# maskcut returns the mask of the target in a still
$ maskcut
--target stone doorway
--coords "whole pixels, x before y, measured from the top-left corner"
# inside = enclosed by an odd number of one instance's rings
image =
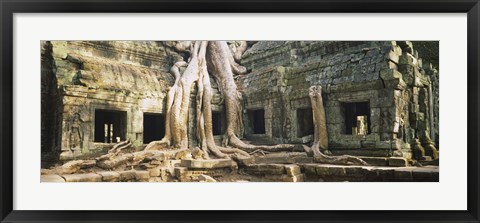
[[[165,117],[163,114],[157,113],[144,113],[143,116],[143,144],[147,144],[153,141],[160,140],[164,137],[165,133]]]
[[[353,102],[351,103],[343,103],[343,107],[345,119],[345,134],[352,135],[367,135],[371,133],[370,124],[370,107],[369,102]]]
[[[314,131],[313,117],[312,108],[300,108],[302,109],[297,109],[297,137],[301,138],[302,137],[310,135],[313,135]]]
[[[115,143],[126,140],[126,133],[127,113],[124,111],[111,110],[107,110],[97,109],[95,112],[95,121],[94,138],[94,142],[109,143]]]
[[[265,128],[265,110],[263,109],[258,109],[256,110],[249,110],[248,113],[249,118],[250,122],[250,126],[252,131],[252,134],[264,134],[266,133]]]

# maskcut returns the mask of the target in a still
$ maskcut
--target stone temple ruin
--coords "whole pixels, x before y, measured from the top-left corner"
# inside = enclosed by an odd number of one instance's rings
[[[237,162],[227,159],[197,160],[193,154],[168,151],[134,167],[128,166],[121,170],[101,170],[96,167],[94,162],[74,162],[93,160],[107,153],[115,145],[128,139],[137,151],[143,149],[150,142],[162,139],[165,133],[165,103],[168,90],[175,80],[169,72],[175,62],[186,58],[185,54],[175,50],[169,41],[44,41],[41,45],[42,72],[41,117],[42,181],[265,181],[438,181],[439,115],[439,73],[433,66],[420,58],[411,41],[260,41],[250,45],[241,58],[240,65],[247,67],[247,74],[234,76],[235,82],[243,97],[243,139],[253,144],[296,144],[292,151],[273,153],[256,153],[249,161]],[[314,130],[312,107],[309,97],[309,87],[321,85],[328,135],[328,149],[321,152],[332,155],[352,155],[362,158],[369,166],[344,166],[319,163],[301,147],[312,143]],[[213,91],[212,106],[213,135],[217,144],[221,145],[226,129],[226,116],[222,95],[215,79],[211,78]],[[195,133],[197,125],[193,119],[188,122],[189,149],[199,145]],[[195,117],[194,89],[189,117]],[[230,45],[234,47],[237,42],[231,40]],[[239,178],[231,178],[232,172]]]

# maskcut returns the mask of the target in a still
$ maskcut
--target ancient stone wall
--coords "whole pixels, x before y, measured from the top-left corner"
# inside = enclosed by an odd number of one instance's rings
[[[373,41],[364,42],[360,41],[260,41],[252,46],[242,57],[241,64],[249,69],[249,74],[235,77],[239,89],[244,95],[244,113],[245,137],[253,143],[311,143],[313,131],[311,108],[308,92],[309,86],[322,85],[330,149],[333,154],[349,153],[357,155],[392,156],[410,157],[412,149],[421,146],[429,147],[434,141],[438,146],[438,79],[438,71],[427,63],[423,64],[411,42]],[[71,159],[97,155],[103,152],[118,140],[132,139],[135,146],[142,146],[144,142],[144,114],[164,114],[165,97],[169,87],[173,84],[173,77],[168,72],[173,63],[186,57],[173,50],[168,42],[144,41],[47,41],[42,43],[42,153],[58,153],[61,159]],[[222,98],[216,83],[212,78],[214,123],[216,130],[215,139],[219,145],[226,123]],[[102,111],[116,117],[114,126],[105,127],[105,135],[116,135],[110,139],[103,141],[96,139],[95,122],[102,114],[95,118],[97,111]],[[189,121],[189,146],[197,145],[195,121]],[[195,120],[195,86],[193,86],[189,120]],[[434,156],[434,152],[426,148],[426,156]]]
[[[310,115],[304,111],[312,108],[307,94],[310,86],[321,85],[324,90],[325,105],[330,149],[335,153],[349,153],[361,155],[394,155],[410,157],[410,146],[415,137],[426,138],[425,131],[429,130],[429,92],[430,80],[421,67],[421,61],[414,51],[408,50],[406,46],[412,47],[410,42],[332,42],[328,41],[305,42],[301,41],[289,42],[260,42],[247,51],[242,59],[242,64],[252,71],[251,73],[238,79],[238,84],[245,97],[245,105],[246,135],[247,139],[269,142],[306,143],[313,141],[311,134],[304,135],[305,124],[301,116]],[[368,106],[368,134],[362,135],[347,133],[346,116],[348,106],[357,103]],[[252,128],[249,112],[264,108],[265,120],[265,134],[255,134]],[[416,126],[409,126],[412,122]]]
[[[173,77],[168,72],[173,63],[183,57],[175,52],[164,42],[144,41],[50,41],[51,53],[54,67],[44,66],[50,73],[46,76],[45,81],[53,77],[58,87],[59,112],[57,116],[58,132],[54,133],[59,139],[57,151],[60,155],[60,159],[80,158],[86,156],[98,155],[118,140],[117,137],[121,140],[131,139],[137,147],[143,144],[144,119],[144,113],[164,114],[164,99],[169,87],[173,84]],[[107,128],[113,133],[104,133],[114,135],[106,142],[99,142],[95,134],[95,118],[96,111],[103,111],[108,112],[105,117],[119,114],[113,125]],[[53,132],[42,131],[42,136],[51,137]],[[41,145],[46,148],[52,146],[47,144]],[[49,90],[42,90],[42,95]],[[56,101],[49,97],[48,101]]]

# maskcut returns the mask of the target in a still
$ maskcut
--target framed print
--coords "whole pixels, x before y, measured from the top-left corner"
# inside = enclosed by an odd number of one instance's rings
[[[478,161],[478,19],[478,1],[437,1],[402,2],[343,1],[339,2],[313,1],[304,2],[274,1],[247,2],[185,1],[180,2],[158,1],[93,1],[89,2],[39,1],[2,1],[2,48],[1,191],[1,222],[31,222],[70,221],[113,222],[120,221],[185,222],[230,221],[235,222],[310,221],[314,222],[383,220],[407,222],[424,221],[479,222]]]

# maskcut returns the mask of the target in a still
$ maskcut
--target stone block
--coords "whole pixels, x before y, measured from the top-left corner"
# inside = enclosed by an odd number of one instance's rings
[[[230,167],[235,167],[236,163],[233,161],[229,159],[214,159],[210,160],[182,160],[181,162],[181,166],[193,169],[200,169],[198,168],[205,169],[221,168]]]
[[[319,164],[303,164],[302,166],[301,164],[302,170],[306,175],[316,175],[316,166]]]
[[[439,182],[439,177],[438,172],[430,172],[416,171],[412,171],[412,176],[414,181],[427,182]]]
[[[102,180],[102,176],[98,174],[92,173],[86,173],[84,174],[70,174],[62,175],[63,178],[65,178],[66,182],[101,182]]]
[[[323,176],[336,176],[341,177],[346,176],[346,172],[344,167],[343,166],[325,165],[318,165],[316,168],[316,172],[318,176],[322,177]]]
[[[404,53],[400,56],[398,64],[405,65],[403,64],[415,65],[417,64],[417,60],[414,56],[409,53]]]
[[[109,182],[114,182],[119,181],[120,175],[118,172],[110,171],[106,171],[104,172],[98,172],[96,173],[102,176],[102,181]]]
[[[402,157],[391,157],[389,158],[388,159],[388,166],[401,167],[405,167],[409,165],[407,159],[406,159]]]
[[[266,175],[265,178],[266,179],[277,182],[304,182],[305,178],[304,174],[300,174],[292,176],[286,175]]]
[[[346,177],[352,178],[350,177],[359,178],[363,178],[365,174],[365,172],[363,168],[361,167],[351,166],[348,166],[344,167]]]
[[[181,178],[182,174],[183,176],[184,174],[187,170],[187,168],[183,167],[175,167],[174,169],[174,173],[175,177],[180,178]]]
[[[120,175],[119,177],[119,181],[127,181],[134,180],[136,177],[135,170],[129,170],[125,171],[118,171],[119,175]]]
[[[247,158],[238,158],[237,163],[239,164],[237,165],[244,166],[250,165],[255,163],[255,159],[253,157],[249,157]]]
[[[360,158],[366,162],[370,165],[375,166],[388,166],[388,161],[386,157],[358,157]]]
[[[145,170],[136,170],[135,173],[135,179],[138,181],[146,181],[148,180],[150,176],[150,172]]]
[[[374,171],[376,172],[377,178],[380,181],[392,181],[394,178],[394,169],[390,168],[375,168]]]
[[[252,174],[260,174],[271,175],[269,174],[278,175],[285,174],[285,169],[283,165],[277,164],[253,164],[255,165],[250,165],[245,167],[244,170],[249,173]]]
[[[65,179],[58,175],[41,175],[41,181],[42,183],[47,182],[65,182]]]
[[[416,168],[412,169],[412,173],[413,179],[414,181],[431,182],[439,182],[439,171],[438,166],[433,166],[435,167],[429,166],[425,167]]]
[[[255,163],[272,164],[288,164],[295,163],[295,162],[294,158],[290,157],[256,157],[255,159]]]
[[[301,170],[299,166],[295,165],[285,165],[285,170],[287,175],[290,176],[295,176],[301,174]]]
[[[181,164],[181,160],[164,160],[163,163],[163,165],[173,167],[180,166]]]
[[[409,169],[405,169],[402,168],[394,170],[394,181],[412,181],[413,179],[412,172],[413,171]]]
[[[147,171],[149,171],[149,175],[152,177],[157,177],[161,175],[161,170],[158,166],[157,168],[152,168]]]
[[[165,182],[164,179],[163,179],[160,177],[150,177],[148,180],[148,182]]]
[[[389,80],[402,79],[402,73],[399,72],[395,70],[391,69],[384,69],[380,71],[380,77],[384,80]]]

